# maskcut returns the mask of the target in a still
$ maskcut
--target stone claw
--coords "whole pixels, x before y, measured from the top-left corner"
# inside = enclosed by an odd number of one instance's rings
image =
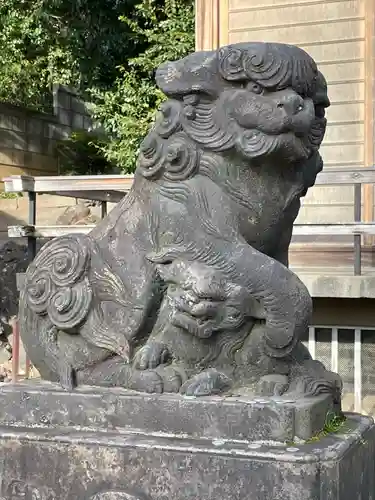
[[[280,396],[286,392],[288,388],[289,384],[288,376],[283,375],[273,374],[262,376],[258,383],[256,393],[261,396]]]
[[[140,370],[154,369],[160,365],[165,364],[169,357],[169,353],[168,349],[164,344],[156,342],[150,342],[142,347],[139,351],[135,354],[133,362],[133,367]]]
[[[221,393],[227,390],[231,387],[232,381],[224,374],[214,369],[209,369],[198,374],[184,383],[180,389],[180,393],[189,396],[207,396]]]
[[[162,377],[154,370],[146,370],[142,371],[136,370],[132,375],[130,379],[127,384],[127,388],[132,390],[149,393],[156,393],[161,394],[164,390],[164,386]]]

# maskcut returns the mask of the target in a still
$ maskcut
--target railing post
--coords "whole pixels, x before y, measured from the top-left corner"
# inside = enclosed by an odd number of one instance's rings
[[[29,215],[28,219],[29,225],[35,226],[36,222],[36,192],[28,192],[29,206]],[[28,255],[30,263],[35,257],[36,255],[36,240],[35,236],[27,236],[28,246]]]
[[[19,371],[19,364],[20,344],[19,325],[18,318],[14,317],[12,320],[12,332],[13,336],[12,343],[12,382],[15,383],[18,381]]]
[[[361,222],[361,216],[362,194],[362,186],[359,182],[354,185],[354,222]],[[361,235],[354,235],[354,275],[358,276],[361,275],[361,263],[362,259],[361,252]]]
[[[102,219],[106,217],[107,213],[107,201],[102,201],[101,204],[101,217]]]
[[[337,373],[338,373],[339,369],[338,362],[338,328],[334,327],[332,328],[331,341],[331,371]]]
[[[12,362],[12,372],[13,380],[15,383],[18,379],[19,373],[19,360],[20,340],[19,321],[18,316],[15,321],[16,326],[14,329],[13,344],[13,348],[17,352],[13,352]],[[28,191],[29,208],[29,215],[28,220],[30,225],[35,226],[36,224],[36,192]],[[30,234],[27,238],[28,248],[28,256],[29,262],[33,261],[35,257],[37,252],[36,238],[34,235],[30,236]],[[26,378],[29,378],[30,366],[30,360],[26,357]]]
[[[361,414],[362,408],[362,338],[361,329],[355,329],[354,346],[354,400],[354,411]]]
[[[312,358],[315,359],[316,353],[316,332],[315,327],[309,327],[309,330],[308,347]]]

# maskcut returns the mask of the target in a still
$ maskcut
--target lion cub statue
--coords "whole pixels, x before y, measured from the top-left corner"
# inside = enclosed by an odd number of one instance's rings
[[[198,396],[245,390],[264,395],[284,394],[313,395],[328,391],[340,400],[341,381],[313,359],[301,343],[311,319],[312,302],[306,287],[288,267],[288,250],[301,199],[314,183],[323,163],[318,151],[325,132],[325,109],[329,104],[325,79],[310,56],[295,46],[269,43],[246,43],[228,46],[215,51],[193,53],[180,61],[164,63],[156,72],[156,82],[167,98],[154,125],[141,145],[133,186],[130,192],[89,235],[60,237],[46,244],[29,267],[20,303],[21,335],[31,360],[45,379],[59,381],[68,389],[80,384],[116,386],[147,392],[179,392],[187,395]]]

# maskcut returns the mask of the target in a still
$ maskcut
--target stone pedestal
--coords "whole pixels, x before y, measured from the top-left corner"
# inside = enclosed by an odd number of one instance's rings
[[[329,400],[322,396],[314,401],[295,402],[283,398],[255,400],[232,398],[189,399],[178,396],[149,396],[117,390],[83,388],[68,394],[52,384],[31,384],[27,385],[3,386],[0,392],[0,422],[1,500],[35,499],[42,500],[253,500],[371,500],[375,494],[375,429],[372,419],[350,414],[341,434],[302,444],[303,434],[314,431],[312,422],[321,422],[329,408]]]

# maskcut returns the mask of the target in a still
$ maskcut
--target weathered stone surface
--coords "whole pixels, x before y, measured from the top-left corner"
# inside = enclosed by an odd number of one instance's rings
[[[286,394],[293,399],[330,394],[333,406],[340,406],[341,380],[311,357],[300,341],[306,332],[311,318],[312,302],[306,287],[288,267],[288,251],[294,222],[300,207],[300,199],[314,183],[323,163],[318,151],[326,129],[325,109],[329,106],[326,81],[309,55],[296,46],[268,43],[245,43],[223,47],[216,51],[194,53],[179,61],[165,63],[156,71],[156,83],[169,99],[161,105],[160,115],[142,143],[132,190],[88,236],[65,236],[47,244],[29,268],[20,301],[21,335],[31,360],[43,378],[59,382],[70,390],[77,385],[120,386],[139,391],[203,396],[247,389],[263,396]]]
[[[224,398],[217,396],[202,398],[191,398],[178,395],[150,395],[119,389],[104,389],[83,387],[72,393],[66,392],[51,384],[33,382],[32,384],[3,387],[0,394],[0,403],[2,410],[0,417],[0,424],[36,426],[45,424],[53,426],[76,425],[104,430],[135,430],[146,433],[184,434],[193,437],[205,437],[215,439],[292,441],[297,438],[306,440],[314,436],[324,427],[328,414],[336,410],[329,395],[293,400],[283,396],[277,397],[254,398],[234,396]]]
[[[196,420],[191,427],[188,418],[182,419],[178,410],[174,424],[170,424],[171,408],[167,406],[173,396],[155,396],[127,395],[127,405],[122,405],[119,389],[108,392],[102,400],[100,391],[95,395],[91,389],[82,389],[81,404],[77,402],[79,392],[73,395],[52,387],[47,390],[34,385],[2,387],[0,391],[1,422],[0,427],[0,459],[2,470],[0,488],[0,499],[5,500],[37,499],[42,500],[238,500],[248,499],[261,500],[373,500],[375,488],[375,429],[372,419],[350,414],[341,435],[334,435],[307,444],[283,443],[260,439],[234,439],[236,421],[229,437],[230,421],[220,421],[220,403],[217,416],[210,409],[205,399],[185,400],[187,407],[194,408],[195,420],[200,416],[204,421],[199,425]],[[229,409],[226,414],[234,416],[234,410],[244,417],[243,403],[236,403],[237,410]],[[165,425],[155,410],[157,406],[169,417]],[[129,413],[138,406],[141,411],[138,417]],[[254,423],[255,412],[249,412],[249,424]],[[6,414],[13,415],[15,421],[6,423]],[[227,438],[216,438],[217,434],[226,434]],[[167,425],[173,427],[173,432],[166,432]],[[208,427],[209,417],[213,417],[212,426]],[[108,415],[104,415],[103,408],[108,408]],[[113,394],[111,407],[109,394]]]

